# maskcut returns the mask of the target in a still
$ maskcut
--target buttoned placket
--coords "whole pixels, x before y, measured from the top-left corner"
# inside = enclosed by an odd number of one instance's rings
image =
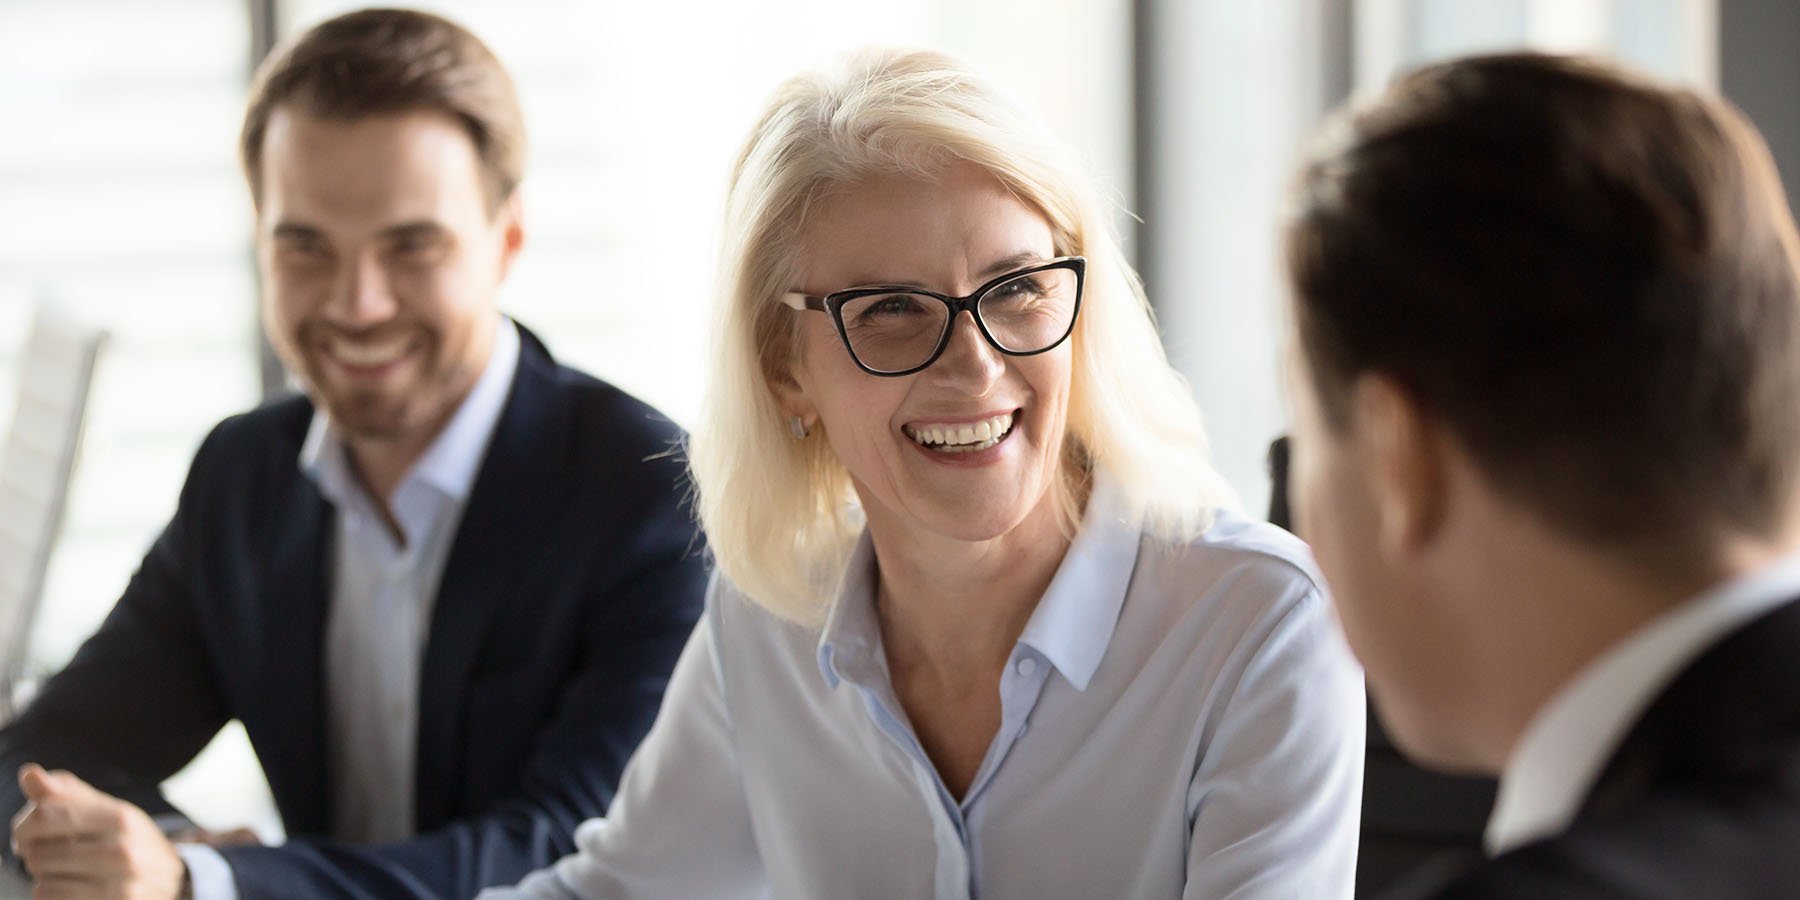
[[[420,561],[434,539],[438,506],[445,500],[427,485],[410,478],[395,491],[392,513],[406,536],[405,544],[389,544],[395,552],[386,559],[378,608],[380,620],[389,634],[404,635],[410,646],[417,644],[422,635],[422,606],[428,600],[420,594],[428,586],[418,583]],[[401,662],[398,654],[384,654],[380,664],[384,673],[381,683],[390,690],[384,701],[389,727],[402,736],[411,734],[417,703],[418,675],[416,671],[401,672],[394,669]],[[410,741],[396,742],[396,752],[410,752]]]
[[[984,792],[1013,746],[1023,737],[1031,712],[1041,695],[1050,669],[1027,645],[1017,645],[1000,680],[1002,719],[966,796],[960,803],[952,796],[911,727],[893,691],[883,651],[878,648],[844,674],[863,695],[867,711],[876,727],[907,757],[915,785],[931,819],[936,855],[934,890],[935,900],[976,900],[980,899],[977,838],[969,824]]]
[[[397,538],[366,495],[359,495],[350,512],[351,539],[378,543],[376,591],[368,608],[369,622],[377,630],[365,647],[376,675],[376,707],[380,712],[379,726],[386,732],[384,769],[393,774],[408,768],[414,742],[418,680],[416,671],[401,671],[402,660],[410,655],[380,649],[397,634],[416,642],[421,621],[421,586],[417,582],[419,564],[433,537],[436,494],[427,486],[409,478],[395,490],[389,509],[404,538]],[[410,829],[409,801],[394,813],[408,817],[404,827]],[[401,789],[410,797],[410,784]]]
[[[384,629],[393,634],[412,634],[416,599],[409,589],[409,578],[416,564],[419,549],[416,537],[400,553],[385,560],[381,592],[377,601],[378,619]],[[412,680],[390,670],[398,664],[397,654],[384,653],[379,663],[383,671],[381,683],[387,691],[384,703],[389,727],[395,731],[403,731],[407,723],[411,699],[401,693]]]

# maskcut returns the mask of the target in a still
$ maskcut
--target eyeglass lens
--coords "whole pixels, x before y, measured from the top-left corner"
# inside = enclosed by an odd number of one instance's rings
[[[899,372],[920,366],[931,357],[948,328],[949,306],[930,294],[908,291],[895,291],[856,297],[841,306],[841,320],[850,348],[863,365],[878,371]],[[1063,267],[1022,274],[995,285],[977,300],[976,312],[994,342],[1004,351],[1016,353],[1040,352],[1054,345],[1068,333],[1075,312],[1078,289],[1077,273]]]

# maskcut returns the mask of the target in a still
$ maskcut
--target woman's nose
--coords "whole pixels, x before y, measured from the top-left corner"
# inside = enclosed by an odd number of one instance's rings
[[[976,394],[999,378],[1004,371],[1006,363],[1003,355],[985,339],[971,312],[958,312],[951,322],[948,342],[943,353],[928,371],[936,372],[942,376],[970,382],[977,387]]]

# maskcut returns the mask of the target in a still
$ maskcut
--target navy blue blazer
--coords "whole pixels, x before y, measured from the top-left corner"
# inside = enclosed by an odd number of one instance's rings
[[[1723,638],[1680,673],[1629,730],[1566,831],[1500,855],[1430,894],[1442,900],[1541,898],[1548,900],[1747,900],[1800,897],[1800,603],[1793,600]]]
[[[653,721],[675,660],[701,610],[706,576],[700,535],[685,504],[685,473],[676,451],[680,430],[645,404],[600,381],[557,364],[524,328],[518,373],[467,503],[433,610],[420,678],[415,786],[417,838],[391,845],[349,845],[325,838],[333,816],[322,652],[335,514],[296,462],[313,410],[304,398],[286,399],[220,423],[198,451],[175,514],[101,627],[19,718],[0,733],[0,822],[23,805],[13,772],[26,760],[66,769],[155,813],[169,811],[156,786],[190,760],[229,719],[241,719],[268,779],[290,840],[285,846],[224,849],[243,897],[470,897],[483,886],[510,882],[573,851],[572,831],[581,820],[604,814],[625,763]]]

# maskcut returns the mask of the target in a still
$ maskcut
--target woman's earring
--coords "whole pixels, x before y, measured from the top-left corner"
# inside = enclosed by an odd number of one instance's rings
[[[797,440],[806,438],[809,434],[809,429],[802,417],[797,415],[790,416],[788,422],[792,436]]]

